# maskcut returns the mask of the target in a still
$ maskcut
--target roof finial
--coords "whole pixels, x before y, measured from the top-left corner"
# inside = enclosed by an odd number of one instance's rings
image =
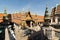
[[[48,4],[46,4],[46,9],[48,6]]]
[[[48,11],[48,4],[46,4],[46,11]]]
[[[24,13],[24,8],[22,10]]]
[[[30,8],[26,9],[29,11],[27,12],[30,12]]]
[[[21,12],[22,13],[24,13],[24,7]]]
[[[17,11],[14,12],[17,13]]]
[[[36,18],[37,16],[37,14],[35,13]]]
[[[8,17],[7,18],[8,15],[6,11],[6,7],[4,7],[4,14],[3,19],[5,20],[6,19],[7,21]]]
[[[46,6],[44,18],[45,19],[49,19],[48,8],[46,4]]]
[[[7,14],[6,7],[4,7],[4,14]]]

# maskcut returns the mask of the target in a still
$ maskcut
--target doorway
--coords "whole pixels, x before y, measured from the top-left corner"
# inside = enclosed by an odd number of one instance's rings
[[[30,21],[26,21],[27,26],[31,27],[30,26]]]

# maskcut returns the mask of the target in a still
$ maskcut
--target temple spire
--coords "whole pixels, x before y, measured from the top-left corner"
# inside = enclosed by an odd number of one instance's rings
[[[45,13],[48,13],[48,7],[46,3],[46,6]]]
[[[46,6],[44,18],[44,20],[49,19],[48,8],[47,4]]]
[[[4,8],[4,14],[7,14],[6,8]]]
[[[48,10],[48,6],[46,5],[45,13],[44,18],[44,25],[47,27],[48,26],[50,21],[50,17],[48,13],[49,13]]]
[[[6,6],[4,9],[4,16],[7,16]]]
[[[4,20],[8,19],[7,15],[8,16],[6,9],[5,7],[4,9],[4,13],[3,20]]]

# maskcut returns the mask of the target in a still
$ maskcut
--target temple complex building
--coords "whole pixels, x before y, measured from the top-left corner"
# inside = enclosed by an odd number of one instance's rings
[[[48,39],[51,40],[60,40],[60,4],[59,4],[57,5],[56,6],[52,8],[51,13],[49,16],[46,16],[48,12],[47,13],[45,9],[45,11],[44,20],[45,18],[44,23],[48,23],[48,26],[47,24],[43,24],[46,25],[43,29],[46,36],[47,34]],[[47,9],[47,8],[46,7],[46,9]],[[46,20],[47,20],[47,21],[46,22]]]
[[[39,24],[44,22],[43,18],[44,20],[44,17],[42,16],[36,15],[32,15],[30,11],[26,12],[21,12],[17,13],[9,14],[0,13],[0,22],[4,21],[3,20],[3,16],[6,15],[8,16],[8,20],[17,24],[20,25],[27,24],[25,25],[30,26],[30,23],[35,24],[35,23]],[[6,11],[5,9],[4,11]]]
[[[4,13],[0,13],[0,38],[1,40],[20,40],[20,39],[23,40],[23,39],[20,38],[25,38],[24,40],[27,40],[28,39],[28,40],[35,39],[36,38],[36,40],[37,40],[37,36],[38,36],[38,40],[39,38],[43,39],[42,37],[44,37],[42,36],[43,35],[43,32],[40,30],[41,28],[40,27],[41,25],[44,22],[44,16],[39,16],[39,15],[32,15],[30,11],[27,12],[19,12],[19,13],[8,14],[6,9],[4,9]],[[31,38],[31,36],[33,37]],[[38,34],[36,35],[36,34]],[[41,32],[40,31],[41,31]],[[41,33],[42,32],[42,33]],[[42,35],[41,34],[42,34]],[[30,36],[29,35],[30,35]],[[39,36],[38,35],[39,35]],[[40,36],[41,35],[41,36]],[[22,37],[23,36],[23,37]],[[42,37],[41,36],[42,36]],[[8,39],[7,38],[8,38]]]

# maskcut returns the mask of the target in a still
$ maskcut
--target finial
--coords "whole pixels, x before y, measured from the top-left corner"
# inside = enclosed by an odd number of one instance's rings
[[[4,10],[6,10],[6,7],[4,7]]]
[[[48,12],[48,7],[46,3],[46,7],[45,12]]]
[[[48,4],[46,4],[46,9],[48,9]]]
[[[48,4],[46,4],[46,9],[48,6]]]
[[[21,11],[21,13],[24,13],[24,7]]]
[[[60,4],[56,4],[56,8],[58,5]]]
[[[37,16],[37,14],[35,13],[36,18]]]
[[[6,7],[4,7],[4,14],[7,14],[6,9]]]
[[[24,8],[22,10],[24,13]]]
[[[16,9],[15,12],[16,13],[18,13]]]
[[[30,8],[26,9],[29,11],[27,12],[30,12]]]

